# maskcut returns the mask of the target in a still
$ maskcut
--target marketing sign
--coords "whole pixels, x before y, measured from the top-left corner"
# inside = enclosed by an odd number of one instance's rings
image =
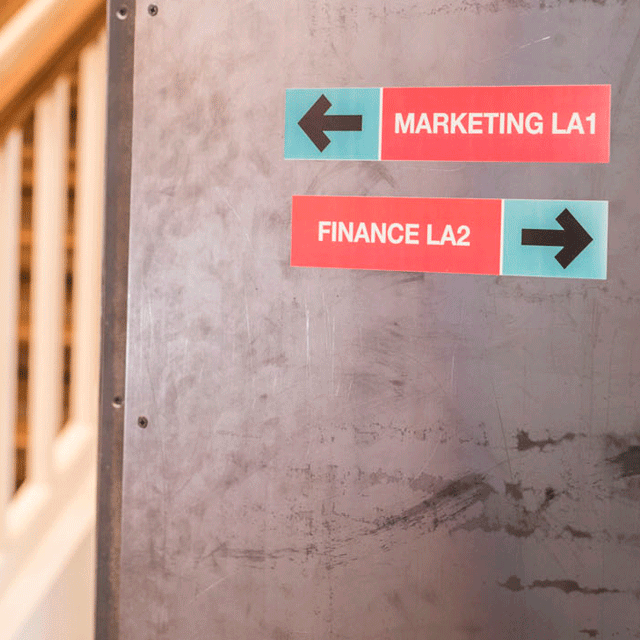
[[[550,85],[546,86],[519,86],[301,89],[287,89],[285,117],[285,159],[404,160],[445,161],[608,163],[610,148],[610,85]]]

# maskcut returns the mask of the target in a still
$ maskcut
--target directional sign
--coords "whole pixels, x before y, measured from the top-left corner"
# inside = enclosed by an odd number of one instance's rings
[[[288,90],[286,101],[285,142],[285,158],[291,158],[374,160],[379,159],[380,115],[380,89],[350,89],[319,90],[309,89]]]
[[[545,246],[562,247],[555,258],[565,270],[581,252],[594,240],[566,207],[556,219],[563,229],[522,229],[522,246]]]
[[[608,202],[599,201],[510,200],[504,200],[503,238],[503,274],[606,279],[608,222]]]
[[[608,202],[583,201],[347,197],[293,196],[291,266],[344,268],[498,275],[511,275],[606,279]]]
[[[326,115],[327,111],[332,105],[323,93],[309,110],[305,114],[298,123],[300,127],[321,153],[331,142],[325,133],[327,131],[362,132],[362,115]]]
[[[581,85],[559,86],[545,86],[395,88],[358,89],[287,89],[285,120],[285,159],[324,159],[464,161],[531,162],[574,162],[605,163],[609,161],[610,133],[610,85]]]

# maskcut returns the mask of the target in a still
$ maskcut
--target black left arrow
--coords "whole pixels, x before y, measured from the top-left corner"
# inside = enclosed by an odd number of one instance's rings
[[[521,245],[546,246],[559,246],[563,247],[555,258],[565,270],[571,263],[594,239],[588,233],[566,207],[556,219],[561,226],[563,230],[537,229],[522,229]]]
[[[298,123],[301,128],[319,150],[321,153],[328,146],[331,141],[324,132],[327,131],[362,131],[362,115],[325,115],[327,111],[332,105],[323,93],[305,114]]]

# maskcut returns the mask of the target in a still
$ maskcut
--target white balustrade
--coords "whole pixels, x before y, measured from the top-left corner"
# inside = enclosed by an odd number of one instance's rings
[[[63,75],[35,103],[33,192],[28,391],[27,478],[14,496],[20,258],[20,234],[22,195],[23,130],[15,128],[0,143],[0,337],[0,640],[17,638],[32,615],[77,549],[85,549],[95,523],[95,500],[100,344],[100,308],[106,106],[106,38],[104,34],[83,49],[79,57],[74,232],[70,410],[68,424],[62,430],[66,273],[69,141],[71,82]],[[91,603],[92,595],[85,587],[87,602]],[[93,575],[93,564],[85,569]],[[91,626],[85,615],[82,624]]]
[[[98,328],[100,323],[102,222],[103,205],[106,110],[106,40],[103,35],[99,41],[85,49],[80,58],[79,81],[76,201],[76,245],[74,269],[74,347],[72,353],[71,421],[83,424],[96,425],[98,420],[98,406],[100,339]]]
[[[3,548],[7,542],[6,527],[6,517],[7,507],[12,497],[15,478],[15,446],[17,383],[17,359],[19,283],[20,235],[22,144],[22,134],[20,130],[14,129],[7,137],[0,152],[0,298],[1,302],[0,307],[0,544]]]
[[[33,259],[31,273],[31,331],[29,345],[29,402],[28,409],[29,439],[27,462],[27,483],[48,485],[53,480],[53,443],[62,419],[64,302],[65,290],[65,244],[68,196],[70,83],[66,77],[60,77],[53,89],[38,100],[35,110],[33,211]]]

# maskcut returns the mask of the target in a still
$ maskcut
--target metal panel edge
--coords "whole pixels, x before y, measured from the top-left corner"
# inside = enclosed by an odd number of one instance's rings
[[[108,0],[109,51],[105,210],[105,224],[102,290],[102,337],[98,469],[96,605],[95,640],[117,640],[119,636],[120,543],[125,379],[129,244],[129,217],[131,185],[131,158],[135,0]]]

